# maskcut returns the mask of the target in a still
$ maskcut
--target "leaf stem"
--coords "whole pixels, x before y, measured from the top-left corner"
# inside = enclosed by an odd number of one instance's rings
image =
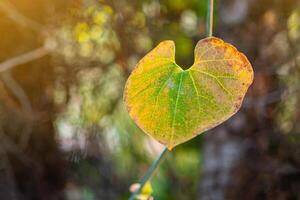
[[[210,38],[213,34],[213,20],[214,4],[214,0],[208,0],[208,5],[207,20],[207,34]]]
[[[143,178],[141,181],[139,189],[130,196],[129,200],[134,200],[137,194],[138,195],[140,193],[144,186],[152,177],[158,166],[159,165],[166,154],[168,150],[166,147],[161,151],[161,152],[157,159],[154,161]]]

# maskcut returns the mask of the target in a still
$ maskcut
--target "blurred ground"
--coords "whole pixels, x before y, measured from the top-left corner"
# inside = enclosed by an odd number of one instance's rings
[[[139,130],[129,118],[122,101],[122,93],[125,81],[134,66],[142,56],[162,40],[171,38],[176,44],[176,61],[187,68],[193,63],[193,49],[197,41],[205,37],[206,1],[189,0],[33,0],[0,0],[0,180],[0,200],[104,200],[127,199],[129,186],[140,179],[162,147]],[[224,124],[176,148],[169,154],[152,181],[154,199],[169,200],[197,199],[202,200],[254,200],[258,199],[289,200],[300,199],[300,64],[300,3],[296,0],[216,0],[214,34],[231,43],[247,55],[254,68],[255,80],[247,95],[241,111]]]

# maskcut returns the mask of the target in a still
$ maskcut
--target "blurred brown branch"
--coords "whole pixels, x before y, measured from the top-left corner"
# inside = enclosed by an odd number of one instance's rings
[[[15,6],[9,2],[7,1],[2,1],[4,0],[0,1],[0,9],[7,14],[7,16],[18,24],[22,26],[28,27],[36,31],[41,31],[42,27],[42,25],[41,25],[35,21],[29,18],[18,12]]]
[[[24,64],[26,63],[42,57],[48,54],[49,52],[45,47],[41,47],[21,55],[7,60],[1,63],[0,64],[0,73],[12,68],[18,65]]]
[[[6,86],[10,91],[17,99],[21,106],[22,110],[26,115],[27,117],[28,115],[31,120],[33,116],[33,111],[31,103],[26,93],[21,86],[14,78],[11,74],[10,71],[4,71],[6,72],[0,73],[1,80],[2,79]],[[32,130],[31,123],[28,123],[22,132],[20,140],[20,148],[24,150],[27,146]]]
[[[28,114],[32,114],[32,107],[30,101],[28,97],[24,91],[21,87],[11,75],[10,71],[5,71],[7,72],[0,73],[1,77],[5,84],[11,91],[18,100],[21,105],[23,111]]]
[[[13,78],[11,74],[8,70],[12,69],[14,67],[34,60],[42,57],[48,54],[50,52],[46,49],[47,48],[41,47],[34,50],[16,57],[7,60],[1,63],[0,64],[0,73],[1,78],[5,84],[6,86],[17,99],[21,106],[23,112],[26,113],[31,117],[33,116],[33,111],[30,100],[29,99],[26,93],[17,81]],[[26,148],[29,138],[31,134],[31,126],[29,125],[22,135],[21,140],[21,145],[22,149]]]

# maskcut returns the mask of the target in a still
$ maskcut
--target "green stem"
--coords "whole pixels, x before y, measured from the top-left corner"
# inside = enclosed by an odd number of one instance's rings
[[[208,5],[207,20],[207,34],[210,38],[213,34],[213,20],[214,4],[214,0],[208,0]]]
[[[169,150],[165,147],[162,151],[159,156],[152,164],[145,175],[141,181],[139,189],[130,196],[129,200],[134,200],[136,196],[137,195],[139,194],[144,186],[152,177],[158,166],[166,154],[166,152]]]

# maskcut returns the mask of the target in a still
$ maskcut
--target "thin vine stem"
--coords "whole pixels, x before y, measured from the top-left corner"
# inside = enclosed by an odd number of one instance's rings
[[[168,151],[169,150],[165,147],[162,151],[158,157],[152,164],[145,175],[141,181],[139,189],[130,196],[129,200],[134,200],[136,196],[137,195],[139,194],[145,185],[152,177],[157,168],[164,157]]]
[[[213,34],[213,20],[214,4],[214,0],[208,0],[208,5],[207,20],[207,34],[210,38]]]
[[[140,193],[147,182],[151,179],[159,165],[165,156],[168,151],[169,150],[165,147],[159,155],[157,159],[153,162],[145,175],[142,179],[140,183],[140,186],[138,190],[132,193],[129,199],[130,200],[134,200],[137,195],[140,194]],[[214,0],[208,0],[207,20],[207,36],[211,37],[213,34],[213,20],[214,4]]]

